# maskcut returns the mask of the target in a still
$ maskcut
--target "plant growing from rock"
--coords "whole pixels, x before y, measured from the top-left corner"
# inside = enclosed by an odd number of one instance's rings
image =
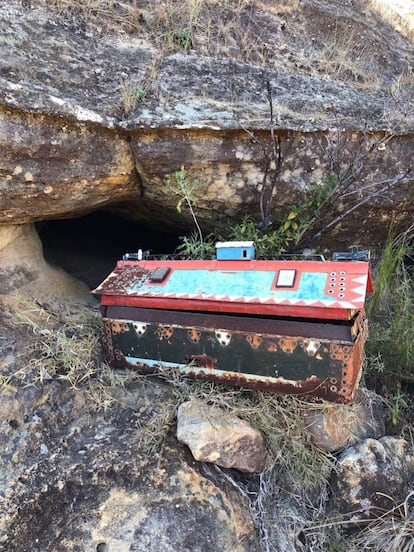
[[[193,47],[193,42],[190,31],[186,28],[182,28],[182,29],[170,31],[164,34],[164,39],[169,49],[174,45],[180,46],[185,50],[189,50]]]
[[[185,167],[182,164],[181,168],[173,173],[171,178],[164,179],[164,184],[171,193],[178,197],[178,201],[176,207],[178,213],[182,213],[183,205],[186,205],[189,210],[196,229],[196,237],[186,239],[181,247],[181,254],[187,253],[190,257],[204,256],[205,252],[210,250],[209,245],[204,243],[203,234],[197,218],[195,209],[198,202],[198,197],[197,192],[199,184],[198,180],[191,180],[187,178]]]
[[[230,233],[233,239],[252,239],[258,248],[259,256],[272,256],[285,252],[292,252],[302,245],[317,223],[328,210],[338,189],[339,183],[336,174],[331,174],[319,181],[312,184],[304,194],[303,201],[294,205],[289,206],[282,220],[275,222],[272,219],[273,202],[277,194],[278,187],[284,185],[280,179],[283,167],[287,160],[293,157],[298,157],[309,146],[308,139],[299,148],[295,148],[295,140],[289,135],[285,138],[276,133],[277,117],[275,110],[271,83],[267,80],[266,87],[269,110],[269,133],[267,139],[261,138],[242,124],[242,128],[247,132],[254,143],[259,145],[262,155],[262,165],[263,177],[261,182],[258,186],[259,194],[259,209],[261,218],[260,222],[255,222],[252,218],[248,217],[240,224],[231,229]]]
[[[176,247],[176,251],[178,255],[183,257],[186,259],[200,259],[211,257],[215,254],[215,237],[213,233],[203,237],[202,243],[199,238],[199,234],[195,231],[189,235],[185,235],[180,237],[182,243]]]
[[[261,166],[263,177],[257,186],[260,221],[246,219],[231,232],[236,236],[242,234],[266,245],[267,254],[273,245],[272,255],[286,251],[293,253],[305,247],[312,248],[319,238],[366,205],[374,202],[399,186],[410,182],[412,169],[409,162],[393,177],[366,182],[365,177],[370,164],[378,162],[378,158],[395,138],[395,130],[401,122],[407,116],[410,100],[405,99],[404,109],[400,104],[396,113],[388,114],[389,122],[387,131],[375,134],[366,129],[351,135],[341,132],[339,120],[335,131],[323,133],[318,141],[321,154],[321,162],[326,165],[326,176],[315,182],[311,182],[302,194],[303,200],[288,206],[282,219],[275,221],[273,205],[279,190],[284,184],[281,177],[285,163],[293,158],[300,159],[300,154],[310,146],[309,139],[303,138],[300,145],[288,132],[287,136],[276,131],[278,124],[277,105],[274,101],[271,82],[266,81],[266,92],[269,114],[268,132],[263,138],[240,122],[241,127],[258,147],[262,157]]]
[[[263,224],[259,223],[248,216],[244,218],[242,222],[230,228],[230,238],[237,240],[250,240],[254,241],[257,252],[259,258],[267,258],[287,252],[292,252],[298,249],[325,207],[336,186],[336,179],[328,178],[320,182],[317,182],[310,190],[305,193],[305,197],[302,203],[290,207],[280,223],[269,223],[263,229]]]
[[[145,87],[138,84],[130,79],[128,79],[121,82],[121,91],[123,110],[126,115],[134,109],[138,103],[143,102],[147,96],[147,90]]]

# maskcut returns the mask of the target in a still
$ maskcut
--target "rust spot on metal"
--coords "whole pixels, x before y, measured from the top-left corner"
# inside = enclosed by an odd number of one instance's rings
[[[246,337],[247,342],[248,342],[253,349],[258,349],[260,346],[263,340],[261,336],[257,334],[248,334]]]
[[[128,325],[125,323],[117,321],[111,321],[111,330],[113,334],[119,334],[119,333],[128,331]]]
[[[217,374],[212,371],[202,370],[192,371],[190,366],[190,370],[186,370],[185,376],[195,379],[202,379],[231,385],[239,387],[244,387],[279,393],[290,394],[298,396],[311,396],[337,402],[344,403],[350,400],[345,396],[339,396],[335,387],[330,383],[329,379],[321,380],[314,375],[305,380],[301,380],[293,382],[286,381],[282,378],[251,379],[240,373],[228,372]]]
[[[287,338],[288,337],[284,338],[280,338],[279,341],[279,347],[284,353],[291,354],[294,352],[298,344],[298,343],[297,339]]]
[[[208,369],[214,370],[217,364],[217,359],[213,357],[206,355],[185,355],[185,362],[191,366],[192,365],[197,366],[204,367]]]
[[[170,326],[161,326],[157,328],[156,333],[156,334],[160,340],[164,340],[162,339],[169,340],[173,336],[174,332],[173,328]]]
[[[278,349],[278,347],[276,343],[272,341],[268,341],[267,344],[266,348],[268,352],[276,352]]]
[[[201,336],[201,332],[198,330],[194,328],[190,328],[187,333],[189,340],[194,343],[198,343],[200,340]]]
[[[98,287],[96,291],[98,294],[104,290],[114,294],[125,294],[133,285],[138,285],[149,277],[150,271],[138,266],[117,266],[111,274],[106,280],[105,283]]]

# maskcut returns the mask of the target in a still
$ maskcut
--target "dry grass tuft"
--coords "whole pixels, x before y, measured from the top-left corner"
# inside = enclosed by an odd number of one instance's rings
[[[140,447],[150,459],[162,451],[166,438],[171,431],[176,419],[177,405],[175,401],[170,399],[154,405],[150,413],[148,418],[144,416],[142,420],[137,425],[137,437]]]
[[[102,30],[118,28],[129,32],[137,31],[141,26],[141,22],[142,12],[135,1],[130,2],[126,1],[102,0],[43,0],[43,3],[50,9],[59,15],[67,19],[82,25],[98,25]]]
[[[132,79],[130,78],[122,80],[120,86],[121,90],[122,102],[124,113],[127,114],[135,108],[137,104],[144,101],[147,95],[147,88],[143,81]]]
[[[105,363],[102,346],[102,326],[101,317],[98,311],[82,305],[69,309],[63,308],[56,313],[47,306],[31,301],[16,296],[16,308],[17,330],[25,334],[26,346],[19,353],[19,370],[10,376],[4,375],[0,381],[0,385],[10,384],[10,379],[25,385],[41,384],[48,380],[57,380],[64,381],[71,387],[84,395],[91,410],[106,410],[116,405],[132,406],[127,401],[128,394],[125,389],[131,382],[145,384],[148,378],[131,371],[114,370]]]
[[[392,509],[373,521],[356,536],[352,539],[355,550],[374,550],[377,552],[414,552],[414,489],[406,497],[404,502],[395,505]]]
[[[97,312],[80,307],[76,313],[65,311],[57,313],[38,303],[18,298],[18,305],[19,309],[16,313],[19,326],[23,325],[30,329],[32,334],[23,353],[29,360],[29,366],[36,375],[36,380],[42,383],[45,380],[56,378],[67,381],[72,387],[77,388],[82,383],[96,374],[98,366],[98,357],[100,350],[100,318]]]
[[[332,31],[326,34],[324,43],[321,49],[311,49],[312,67],[317,67],[317,73],[321,73],[326,75],[335,80],[350,82],[362,88],[367,88],[371,90],[378,90],[381,85],[381,79],[376,67],[372,65],[372,59],[373,53],[368,45],[363,43],[356,32],[340,29],[337,22],[335,22]]]

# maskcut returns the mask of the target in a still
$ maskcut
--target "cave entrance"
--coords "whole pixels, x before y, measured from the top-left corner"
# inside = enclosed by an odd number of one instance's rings
[[[91,289],[96,287],[111,272],[115,265],[125,252],[135,252],[139,249],[148,250],[155,254],[173,252],[179,243],[179,237],[174,234],[147,227],[130,220],[125,219],[104,211],[98,211],[80,218],[43,221],[36,226],[43,245],[45,259],[52,264],[59,266],[72,275],[87,284]]]

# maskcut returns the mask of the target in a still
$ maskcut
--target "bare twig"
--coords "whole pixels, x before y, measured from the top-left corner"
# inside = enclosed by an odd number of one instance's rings
[[[275,134],[275,124],[273,100],[271,84],[268,80],[266,83],[267,95],[267,99],[269,107],[269,116],[270,140],[264,141],[242,123],[240,123],[241,128],[248,134],[254,143],[260,146],[264,160],[264,168],[259,201],[259,208],[263,226],[266,226],[269,222],[273,199],[274,194],[283,163],[288,156],[289,158],[289,152],[292,146],[292,142],[287,139],[288,145],[284,152],[282,137]]]
[[[348,216],[353,212],[368,202],[372,199],[379,196],[393,186],[400,183],[405,180],[405,179],[411,171],[409,168],[404,174],[390,181],[384,186],[378,190],[370,194],[362,199],[354,205],[336,217],[328,224],[316,234],[314,235],[314,239],[318,238],[325,232],[340,221]]]

